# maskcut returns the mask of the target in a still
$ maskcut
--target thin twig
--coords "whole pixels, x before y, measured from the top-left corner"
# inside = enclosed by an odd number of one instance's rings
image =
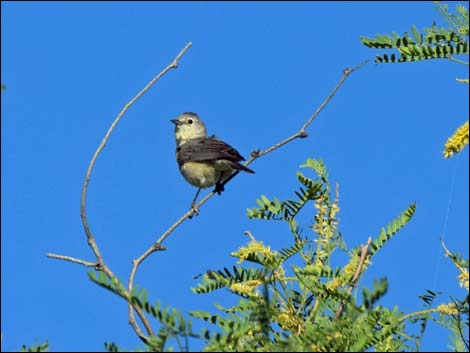
[[[256,150],[251,153],[251,157],[248,159],[244,165],[246,166],[250,164],[255,160],[260,157],[272,152],[277,149],[298,138],[304,138],[308,136],[306,130],[313,121],[330,101],[347,78],[350,74],[359,69],[368,63],[368,59],[362,63],[351,69],[347,68],[343,71],[343,75],[339,81],[327,97],[313,114],[309,118],[299,131],[276,144],[262,151]],[[222,183],[222,187],[225,185],[239,173],[239,171],[236,171],[228,178]]]
[[[350,286],[348,289],[349,294],[351,294],[352,290],[359,278],[362,273],[362,269],[364,265],[366,259],[369,252],[369,248],[371,244],[372,240],[369,236],[367,243],[361,249],[361,255],[360,260],[352,279],[351,278]],[[341,303],[338,308],[335,314],[334,319],[335,319],[339,318],[344,310],[345,304],[346,303]]]
[[[447,55],[447,59],[454,62],[468,66],[469,66],[469,63],[455,58],[449,55],[448,57]]]
[[[99,263],[97,262],[91,262],[79,259],[74,258],[69,256],[61,255],[50,253],[49,253],[45,255],[50,258],[58,259],[75,263],[80,264],[87,267],[93,267],[96,269],[100,268],[99,267]]]
[[[170,70],[178,67],[178,63],[181,58],[191,46],[190,41],[178,54],[171,63],[153,78],[137,95],[124,105],[123,109],[119,113],[109,128],[100,144],[96,150],[89,164],[82,187],[81,200],[81,218],[88,243],[92,250],[97,260],[95,263],[62,255],[51,254],[47,254],[48,257],[74,262],[89,267],[93,267],[103,272],[111,279],[115,279],[115,276],[105,262],[89,226],[86,214],[86,198],[88,185],[94,165],[99,155],[104,148],[111,134],[120,120],[126,112],[142,95],[148,91],[151,86]],[[134,317],[133,310],[135,310],[142,321],[148,335],[153,335],[153,330],[144,313],[139,307],[132,304],[130,300],[130,294],[132,290],[132,283],[130,283],[127,295],[129,299],[129,322],[138,335],[143,341],[147,341],[148,338],[138,326]]]
[[[245,232],[243,233],[249,237],[251,241],[255,242],[256,240],[253,235],[250,231],[246,230],[247,231],[243,231]]]

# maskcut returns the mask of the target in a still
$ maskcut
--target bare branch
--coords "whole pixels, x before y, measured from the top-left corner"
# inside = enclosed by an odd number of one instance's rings
[[[250,239],[250,240],[254,242],[255,240],[256,242],[256,240],[250,231],[246,230],[245,232],[244,230],[244,234],[248,236]]]
[[[158,74],[133,98],[126,104],[111,125],[94,154],[91,160],[87,170],[82,189],[81,200],[81,217],[82,221],[89,245],[92,249],[98,261],[101,265],[103,271],[111,278],[115,277],[109,268],[105,264],[94,237],[91,232],[86,215],[86,196],[88,185],[94,165],[98,156],[105,146],[112,132],[127,110],[157,81],[167,72],[171,69],[176,68],[180,59],[190,47],[193,43],[189,42],[180,52],[170,64]]]
[[[447,59],[454,62],[468,66],[469,66],[469,63],[455,58],[449,55],[448,57],[447,55]]]
[[[367,254],[368,256],[368,251],[372,241],[372,240],[369,236],[367,243],[362,247],[361,252],[361,258],[355,273],[352,279],[351,284],[353,286],[355,285],[359,277],[362,272],[362,269],[364,265]]]
[[[87,267],[93,267],[97,269],[99,267],[99,263],[97,262],[91,262],[79,259],[74,258],[69,256],[61,255],[50,253],[49,253],[45,255],[47,256],[47,257],[56,259],[63,260],[75,263],[80,264]]]
[[[127,103],[124,106],[112,123],[94,154],[89,164],[82,187],[81,200],[81,218],[88,243],[94,254],[97,260],[95,263],[77,259],[63,255],[47,254],[48,257],[69,261],[83,265],[87,267],[93,267],[98,270],[104,272],[111,280],[116,278],[112,271],[105,263],[96,241],[90,229],[87,218],[86,211],[86,198],[88,186],[92,171],[96,161],[99,155],[104,148],[111,134],[128,109],[155,83],[165,74],[170,70],[178,67],[179,61],[189,48],[193,45],[190,41],[178,54],[169,65],[160,72],[133,98]],[[132,283],[130,283],[129,288],[126,294],[129,300],[129,322],[138,335],[144,342],[148,339],[136,323],[133,313],[134,309],[140,318],[146,330],[148,335],[153,335],[153,331],[143,311],[137,306],[132,304],[130,300],[130,294],[132,290]]]
[[[290,136],[276,144],[262,151],[256,150],[251,153],[251,157],[249,159],[244,165],[246,166],[250,164],[255,160],[260,157],[272,152],[281,147],[294,140],[298,138],[304,138],[308,136],[306,130],[313,121],[330,101],[347,78],[350,74],[359,69],[368,63],[368,60],[367,60],[353,68],[349,69],[349,68],[344,69],[342,77],[327,97],[313,114],[309,118],[299,131]],[[232,175],[223,182],[221,186],[225,185],[239,173],[239,171],[235,171]],[[202,200],[197,206],[198,207],[202,204]],[[212,192],[208,195],[212,195],[215,193]]]

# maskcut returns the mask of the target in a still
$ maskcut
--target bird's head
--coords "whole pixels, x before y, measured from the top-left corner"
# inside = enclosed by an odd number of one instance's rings
[[[177,146],[180,146],[192,139],[199,138],[207,136],[206,128],[203,122],[199,118],[197,114],[190,112],[186,112],[174,119],[170,121],[175,124],[175,135]]]

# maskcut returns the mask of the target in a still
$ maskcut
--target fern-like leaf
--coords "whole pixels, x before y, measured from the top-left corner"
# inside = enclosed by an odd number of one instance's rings
[[[23,345],[19,351],[22,352],[45,352],[49,351],[49,344],[50,343],[46,342],[42,344],[39,344],[27,347],[28,346]]]
[[[235,283],[240,283],[248,281],[257,280],[264,282],[267,280],[268,271],[265,269],[245,269],[237,266],[233,266],[233,274],[226,268],[224,268],[224,272],[220,271],[212,271],[210,276],[203,276],[203,283],[199,283],[196,288],[191,288],[195,293],[199,294],[211,292],[221,288],[227,287]]]
[[[98,271],[90,270],[88,273],[89,279],[95,283],[126,299],[127,299],[126,290],[122,283],[117,278],[111,279],[102,271]]]
[[[379,249],[383,247],[386,242],[401,229],[408,223],[414,214],[416,209],[416,203],[412,203],[409,207],[390,223],[385,227],[383,227],[379,235],[376,239],[372,241],[371,246],[369,253],[371,256],[376,253]]]
[[[395,63],[434,59],[447,58],[452,55],[465,54],[469,53],[468,41],[460,33],[442,28],[437,30],[433,27],[425,30],[426,34],[420,34],[414,25],[411,30],[412,38],[405,32],[402,37],[395,33],[391,36],[385,35],[377,35],[373,38],[364,37],[360,37],[361,42],[367,47],[377,49],[397,49],[399,55],[392,53],[380,55],[376,55],[375,62],[380,63]]]
[[[305,241],[300,241],[295,243],[293,246],[279,250],[279,258],[280,264],[284,262],[289,258],[295,255],[301,251],[307,243],[306,239]]]
[[[121,351],[119,347],[113,342],[111,343],[106,342],[104,343],[105,349],[109,352],[119,352]]]

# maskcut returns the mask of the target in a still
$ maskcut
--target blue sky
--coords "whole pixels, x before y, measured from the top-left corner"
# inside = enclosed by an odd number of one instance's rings
[[[196,111],[206,123],[210,135],[214,133],[238,149],[246,158],[254,148],[266,148],[297,131],[333,88],[345,67],[352,67],[376,54],[358,41],[361,35],[409,31],[413,23],[419,30],[441,21],[431,2],[288,2],[264,3],[148,2],[1,2],[1,78],[7,89],[1,94],[2,251],[1,313],[2,351],[49,340],[52,351],[103,350],[103,341],[114,342],[129,350],[141,345],[128,323],[126,303],[87,280],[87,269],[79,265],[45,258],[49,251],[93,261],[80,220],[80,193],[87,165],[113,119],[125,104],[191,40],[194,44],[182,59],[179,68],[168,73],[126,113],[98,159],[88,189],[87,209],[90,226],[107,264],[127,283],[132,260],[142,253],[186,211],[196,190],[180,176],[174,156],[173,118],[185,111]],[[214,196],[194,219],[184,222],[164,243],[169,250],[151,255],[139,269],[135,283],[148,290],[151,298],[186,312],[198,309],[216,311],[214,303],[227,304],[234,300],[225,290],[200,297],[189,290],[196,285],[194,274],[235,264],[229,253],[246,243],[245,229],[276,250],[288,245],[292,237],[284,225],[247,219],[246,211],[261,194],[288,199],[297,187],[296,172],[307,158],[322,158],[330,171],[330,181],[340,183],[340,229],[349,248],[363,243],[416,200],[417,210],[413,220],[376,257],[360,284],[369,286],[374,278],[388,277],[390,290],[380,303],[407,312],[423,309],[418,298],[427,289],[445,292],[439,302],[447,302],[450,295],[461,297],[466,293],[457,285],[455,267],[443,256],[439,239],[444,233],[447,246],[468,258],[468,149],[450,161],[442,158],[443,143],[468,117],[468,88],[454,79],[468,77],[468,67],[444,60],[396,65],[369,64],[349,77],[335,97],[309,128],[309,138],[293,142],[251,164],[256,174],[242,174],[230,183],[222,197]],[[448,332],[431,324],[421,349],[447,352]],[[313,217],[311,210],[303,215],[305,232]]]

